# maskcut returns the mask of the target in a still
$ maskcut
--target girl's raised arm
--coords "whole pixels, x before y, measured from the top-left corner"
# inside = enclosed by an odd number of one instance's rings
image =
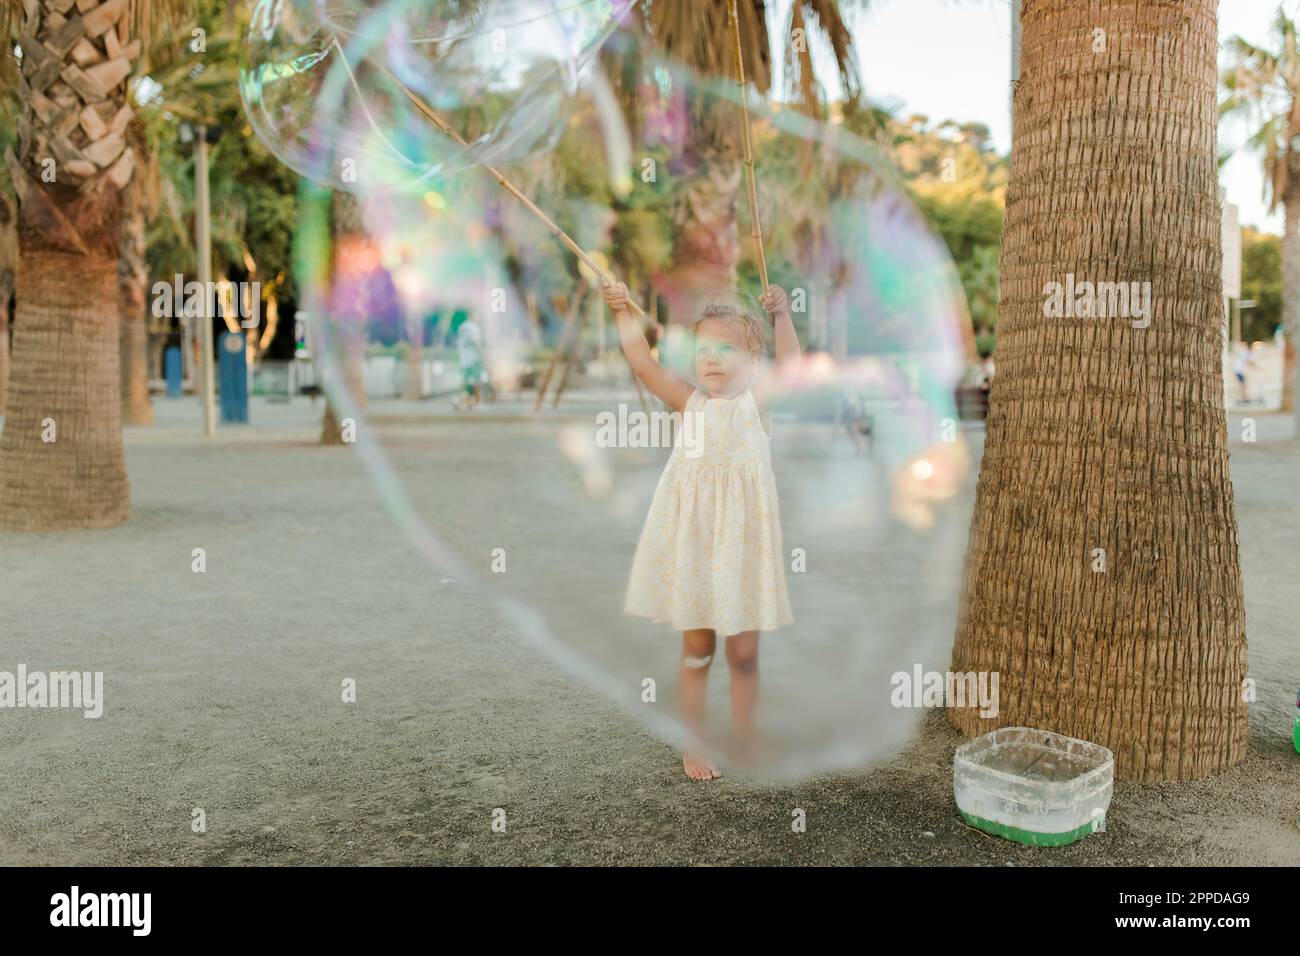
[[[662,367],[652,355],[645,335],[638,322],[629,309],[628,289],[624,283],[611,284],[605,283],[603,292],[606,302],[614,313],[619,332],[622,349],[634,373],[653,393],[674,411],[683,412],[693,390],[691,384],[679,376]]]
[[[787,294],[783,288],[774,284],[769,286],[759,300],[771,317],[774,324],[775,363],[778,367],[791,362],[797,362],[801,357],[801,350],[793,324]]]

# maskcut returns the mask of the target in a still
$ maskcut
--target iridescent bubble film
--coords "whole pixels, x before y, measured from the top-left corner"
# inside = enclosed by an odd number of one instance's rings
[[[952,262],[874,148],[841,126],[748,100],[769,279],[788,293],[803,358],[777,365],[769,326],[753,389],[769,438],[779,513],[762,516],[778,526],[792,621],[760,635],[756,734],[737,739],[730,697],[726,635],[718,634],[703,726],[681,717],[682,635],[668,625],[624,613],[634,552],[682,422],[630,377],[597,272],[626,281],[661,364],[689,380],[700,373],[700,302],[725,292],[752,303],[760,293],[740,153],[741,94],[727,78],[704,80],[660,54],[643,35],[618,30],[586,49],[563,96],[529,98],[529,123],[554,132],[493,163],[510,184],[588,254],[597,271],[582,263],[514,192],[466,154],[394,181],[392,191],[358,197],[347,222],[327,192],[308,188],[299,247],[314,334],[331,397],[357,424],[357,446],[394,518],[407,530],[428,575],[429,635],[437,639],[439,604],[463,588],[485,602],[508,628],[547,653],[674,747],[691,746],[722,764],[762,779],[788,779],[868,764],[896,753],[913,736],[922,711],[900,696],[897,676],[947,668],[967,514],[959,504],[970,475],[953,393],[968,357],[965,308]],[[426,366],[452,377],[424,407],[356,401],[357,370],[366,349],[403,339]],[[327,169],[353,150],[355,98],[327,65],[299,138]],[[411,57],[390,73],[449,128],[475,128],[475,106],[434,95],[442,87],[437,64]],[[448,141],[437,122],[392,110],[378,126],[385,139],[423,140],[428,156]],[[472,469],[478,490],[473,500],[447,500],[438,479],[450,469]],[[473,413],[450,414],[447,403],[486,382],[496,398]],[[382,6],[357,18],[356,35],[383,33],[403,18]],[[756,582],[736,578],[722,599],[751,594]],[[293,61],[294,48],[285,44],[275,59]],[[496,658],[492,667],[525,666]]]
[[[410,0],[380,4],[362,0],[259,0],[253,11],[241,61],[241,95],[253,129],[283,162],[316,182],[358,193],[371,193],[420,182],[436,172],[463,169],[476,164],[510,162],[549,150],[561,134],[587,53],[612,26],[614,8],[605,0],[561,4],[560,0],[493,0],[489,3],[466,3],[461,0]],[[460,126],[454,132],[430,122],[431,111],[456,114]]]

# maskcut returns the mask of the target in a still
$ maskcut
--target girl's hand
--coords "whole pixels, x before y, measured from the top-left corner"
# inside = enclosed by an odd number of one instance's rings
[[[616,314],[629,311],[629,304],[630,300],[628,288],[625,283],[607,283],[603,287],[603,294],[607,305]]]
[[[772,319],[789,315],[789,302],[787,294],[784,289],[777,285],[771,283],[766,292],[759,297],[759,301]]]

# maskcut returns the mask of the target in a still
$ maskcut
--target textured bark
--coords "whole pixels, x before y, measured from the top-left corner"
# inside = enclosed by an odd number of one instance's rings
[[[9,366],[10,304],[15,285],[19,256],[17,233],[17,210],[15,204],[6,196],[0,193],[0,416],[4,415],[7,402],[7,389]]]
[[[25,253],[19,274],[9,412],[0,442],[0,527],[22,530],[105,527],[122,522],[129,516],[129,493],[121,440],[118,362],[117,261],[108,255],[94,259],[54,252]],[[44,441],[52,424],[54,441]]]
[[[1300,411],[1295,404],[1296,383],[1295,340],[1300,331],[1300,154],[1292,153],[1287,157],[1288,167],[1287,188],[1283,204],[1285,221],[1282,248],[1283,288],[1282,319],[1286,334],[1285,357],[1283,376],[1282,410],[1297,412],[1297,436],[1300,437]]]
[[[124,83],[140,44],[126,42],[125,0],[71,4],[63,0],[28,0],[23,6],[23,110],[18,122],[18,150],[4,155],[19,201],[18,227],[20,260],[14,342],[5,428],[0,441],[0,527],[27,529],[106,527],[127,519],[129,496],[121,438],[118,258],[119,192],[131,178],[134,162],[123,135],[132,115]]]
[[[0,416],[4,416],[7,405],[9,366],[9,346],[10,326],[9,299],[7,296],[0,300]]]
[[[1134,780],[1189,779],[1220,771],[1246,755],[1247,712],[1241,696],[1248,665],[1221,374],[1220,223],[1216,168],[1216,0],[1024,0],[1022,78],[1016,93],[1012,161],[1002,253],[997,360],[952,669],[1000,673],[999,713],[986,721],[973,709],[949,709],[950,720],[968,736],[1018,724],[1099,742],[1114,752],[1118,776]],[[1047,318],[1044,313],[1045,285],[1077,280],[1151,282],[1151,322],[1144,330],[1125,318]],[[1106,30],[1106,52],[1093,52],[1095,29]],[[1095,571],[1096,549],[1104,549],[1105,571]]]
[[[714,95],[683,93],[684,101],[674,107],[684,111],[685,121],[675,127],[666,143],[674,156],[667,171],[674,183],[670,210],[673,232],[672,262],[668,272],[655,282],[656,290],[666,303],[668,324],[682,325],[690,323],[699,297],[707,291],[735,288],[741,249],[737,210],[741,203],[742,175],[737,106]],[[725,5],[720,5],[710,16],[721,16],[725,28]],[[729,40],[725,46],[728,63],[732,55]]]
[[[349,265],[368,244],[365,219],[360,203],[355,195],[344,192],[334,192],[331,204],[332,260],[333,280],[331,284],[335,289],[345,284]],[[336,314],[331,319],[333,326],[332,333],[337,345],[340,366],[336,373],[342,376],[343,386],[352,400],[360,409],[365,407],[364,367],[367,332],[363,317],[354,315],[346,316]],[[326,402],[322,420],[321,445],[345,444],[338,412],[328,397],[327,381]],[[330,307],[339,308],[339,302],[333,301]]]
[[[148,269],[146,258],[146,221],[144,199],[137,176],[123,193],[123,210],[119,236],[121,249],[119,268],[121,317],[120,336],[121,392],[123,423],[135,425],[151,425],[154,421],[149,390],[147,310]]]
[[[424,357],[423,334],[423,326],[418,322],[409,322],[406,330],[408,343],[410,347],[407,357],[407,378],[405,392],[405,398],[409,400],[419,400],[423,398],[422,389],[422,370]]]
[[[333,405],[327,398],[324,412],[322,418],[322,430],[319,444],[326,445],[344,445],[341,422]]]
[[[655,276],[655,289],[665,302],[669,325],[689,322],[702,291],[735,287],[741,247],[737,221],[742,179],[737,102],[700,90],[672,94],[671,115],[687,110],[679,141],[664,141],[673,156],[674,236],[673,264],[665,276]],[[772,39],[784,61],[785,105],[811,115],[822,115],[811,50],[820,44],[829,50],[838,74],[838,84],[851,113],[861,94],[860,70],[845,11],[849,5],[830,0],[794,4],[782,33],[774,38],[768,33],[768,4],[763,0],[742,0],[736,5],[745,78],[760,94],[772,93]],[[664,55],[701,76],[728,78],[735,76],[735,55],[727,4],[717,0],[660,0],[629,5],[628,15],[635,30],[648,38]],[[610,73],[631,128],[640,129],[646,117],[646,100],[629,77],[639,76],[643,63],[614,60]],[[791,43],[794,29],[809,43]]]
[[[127,43],[126,0],[106,0],[96,5],[78,1],[74,10],[66,0],[25,0],[22,31],[17,39],[23,50],[24,111],[18,122],[19,152],[23,159],[55,159],[58,181],[74,186],[123,188],[131,177],[135,163],[134,153],[126,148],[126,130],[133,114],[125,95],[125,82],[131,72],[131,61],[140,54],[140,42]]]
[[[364,371],[364,354],[352,352],[343,357],[341,371],[345,385],[349,393],[361,408],[365,408]],[[334,405],[327,397],[322,420],[322,429],[320,441],[321,445],[340,445],[345,443],[342,422]]]
[[[1295,436],[1300,439],[1300,409],[1295,402],[1296,391],[1300,384],[1300,367],[1296,360],[1295,335],[1288,330],[1284,341],[1282,411],[1295,411]]]
[[[705,292],[736,287],[740,248],[737,210],[741,192],[742,167],[736,157],[720,151],[696,148],[689,160],[690,170],[684,174],[684,184],[673,208],[674,243],[672,268],[657,289],[667,302],[670,324],[688,324],[693,316],[695,304]],[[698,127],[692,134],[700,134]]]

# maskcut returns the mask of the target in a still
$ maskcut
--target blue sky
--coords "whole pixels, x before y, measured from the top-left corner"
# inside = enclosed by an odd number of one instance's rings
[[[1007,0],[873,0],[866,11],[856,14],[851,22],[867,95],[897,106],[899,114],[923,113],[935,120],[979,121],[987,125],[1000,152],[1009,149],[1010,7]],[[1244,152],[1236,155],[1222,171],[1228,200],[1241,206],[1241,222],[1281,234],[1280,214],[1267,215],[1261,192],[1263,182],[1258,159]],[[1220,0],[1220,42],[1238,33],[1252,42],[1269,45],[1269,26],[1280,0]],[[1224,124],[1220,131],[1220,149],[1240,143],[1241,126]],[[1288,13],[1295,17],[1300,0],[1284,0]],[[789,0],[775,4],[783,23]],[[824,77],[825,51],[818,51],[818,68]]]

